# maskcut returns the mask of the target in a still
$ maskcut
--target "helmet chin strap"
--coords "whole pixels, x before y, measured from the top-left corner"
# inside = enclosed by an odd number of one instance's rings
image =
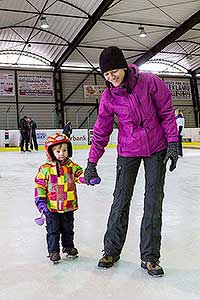
[[[60,177],[60,175],[59,164],[57,160],[56,163],[56,169],[58,177]]]
[[[65,165],[69,159],[69,157],[66,157],[65,159],[61,161],[57,160],[56,161],[56,169],[58,177],[60,177],[60,174],[59,165]]]

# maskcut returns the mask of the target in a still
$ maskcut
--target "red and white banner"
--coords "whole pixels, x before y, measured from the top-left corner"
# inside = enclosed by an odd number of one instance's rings
[[[14,78],[14,74],[8,74],[0,73],[0,96],[14,96],[15,94],[15,89]]]

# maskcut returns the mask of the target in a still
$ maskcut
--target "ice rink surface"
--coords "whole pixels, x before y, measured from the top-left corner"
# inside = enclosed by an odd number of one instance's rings
[[[114,188],[116,153],[116,149],[107,149],[98,166],[99,174],[102,178],[102,182],[99,186],[91,187],[84,185],[78,185],[79,201],[79,209],[75,214],[75,244],[81,254],[76,260],[64,259],[57,265],[52,265],[47,258],[45,226],[39,227],[33,221],[39,214],[34,204],[33,191],[34,177],[40,164],[45,161],[45,155],[43,151],[29,153],[7,152],[0,152],[0,254],[1,258],[0,269],[0,300],[132,300],[200,300],[200,176],[200,150],[184,149],[184,159],[179,159],[177,168],[173,173],[167,172],[163,213],[161,264],[164,268],[166,275],[162,278],[153,278],[140,268],[139,243],[139,230],[143,210],[144,176],[143,166],[140,168],[131,207],[129,227],[127,238],[120,260],[113,268],[106,270],[97,269],[97,261],[101,257],[103,246],[102,241],[112,200],[112,193]],[[86,163],[88,150],[75,150],[73,157],[74,161],[85,167]]]

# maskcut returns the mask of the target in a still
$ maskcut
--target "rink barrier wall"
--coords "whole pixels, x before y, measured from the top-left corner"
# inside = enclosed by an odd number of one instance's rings
[[[9,151],[9,148],[12,152],[16,147],[16,150],[18,150],[20,142],[20,131],[18,130],[9,130],[5,129],[7,130],[0,130],[0,148],[2,149],[6,148],[6,151]],[[71,137],[71,141],[73,145],[74,148],[78,147],[79,149],[84,148],[88,148],[88,145],[92,144],[91,143],[91,130],[93,129],[86,130],[88,129],[73,129],[73,132]],[[189,146],[189,144],[191,145],[195,143],[197,146],[199,142],[200,144],[200,128],[185,128],[185,134],[183,138],[183,142],[192,142],[190,143],[183,143]],[[57,132],[61,133],[63,129],[55,129],[49,130],[43,129],[39,129],[36,131],[39,148],[39,149],[43,146],[48,135],[52,135],[56,133]],[[110,137],[108,146],[109,145],[116,145],[117,143],[117,136],[118,130],[114,129]]]
[[[6,130],[0,130],[0,146],[1,148],[8,147],[18,147],[20,143],[20,131],[18,130],[10,130],[4,129]],[[91,136],[91,132],[90,134],[91,128],[88,133],[88,129],[73,129],[71,140],[72,144],[76,146],[85,146],[90,144]],[[37,131],[36,129],[37,141],[39,146],[43,146],[47,137],[47,136],[55,134],[56,132],[61,133],[62,133],[63,129],[51,129],[53,130],[45,129],[38,129]],[[115,129],[114,128],[113,132],[110,137],[109,144],[116,144],[117,140],[117,130]]]

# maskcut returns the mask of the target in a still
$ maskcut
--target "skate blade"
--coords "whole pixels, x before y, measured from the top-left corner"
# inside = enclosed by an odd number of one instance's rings
[[[164,277],[164,272],[163,274],[159,274],[157,275],[149,273],[147,268],[142,266],[141,264],[142,271],[146,271],[146,273],[147,275],[152,277],[155,278],[159,278]]]
[[[105,267],[103,266],[101,266],[97,265],[97,268],[101,270],[107,270],[112,268],[113,266],[114,268],[114,265]]]
[[[71,256],[73,255],[64,254],[65,258],[68,258],[72,260],[76,259],[80,256],[79,255]]]
[[[164,277],[164,274],[159,274],[157,275],[151,274],[147,272],[147,274],[154,278],[159,278]]]
[[[51,261],[53,265],[55,265],[59,263],[59,261]]]

